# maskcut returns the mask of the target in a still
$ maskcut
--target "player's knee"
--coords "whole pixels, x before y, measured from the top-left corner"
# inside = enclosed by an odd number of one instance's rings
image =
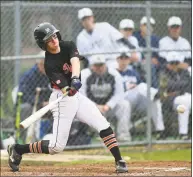
[[[185,95],[181,95],[177,97],[176,96],[174,103],[174,105],[183,105],[187,107],[188,109],[191,108],[191,96],[187,95],[189,96]]]
[[[53,147],[50,147],[49,150],[49,152],[51,155],[59,153],[63,151],[65,147],[66,146],[58,143],[55,143],[57,144]]]
[[[101,132],[99,133],[101,138],[103,138],[109,135],[113,134],[113,131],[111,127],[107,127],[109,128],[99,131]]]

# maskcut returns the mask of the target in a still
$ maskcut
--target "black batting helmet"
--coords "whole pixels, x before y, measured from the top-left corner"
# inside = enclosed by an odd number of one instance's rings
[[[42,50],[46,50],[46,46],[45,44],[46,40],[54,34],[56,33],[59,41],[61,40],[61,36],[58,29],[56,29],[56,27],[50,23],[46,22],[39,24],[34,30],[34,37],[36,41],[36,42],[38,45]]]

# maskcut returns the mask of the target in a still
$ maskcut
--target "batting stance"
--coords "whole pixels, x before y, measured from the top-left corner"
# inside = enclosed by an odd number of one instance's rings
[[[36,27],[34,31],[34,35],[36,42],[41,49],[46,51],[45,56],[45,71],[51,83],[53,90],[49,101],[51,102],[55,100],[64,94],[68,92],[68,96],[65,97],[57,104],[51,110],[54,119],[53,128],[53,136],[51,140],[43,140],[41,141],[23,145],[17,144],[10,145],[8,148],[9,160],[9,165],[13,171],[18,171],[21,160],[24,153],[36,153],[55,154],[63,151],[66,145],[68,138],[71,125],[74,118],[76,118],[92,127],[98,131],[105,144],[115,158],[116,170],[119,173],[127,172],[128,170],[126,163],[122,158],[119,149],[115,135],[110,125],[97,108],[94,103],[80,93],[78,91],[82,85],[80,79],[80,67],[79,54],[75,45],[72,41],[65,41],[61,40],[61,36],[59,32],[52,24],[48,23],[42,23]]]

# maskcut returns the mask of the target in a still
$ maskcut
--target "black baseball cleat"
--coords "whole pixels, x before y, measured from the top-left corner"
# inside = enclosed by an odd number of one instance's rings
[[[125,161],[124,160],[120,160],[116,162],[116,172],[119,173],[124,173],[128,172],[128,168]]]
[[[11,145],[9,145],[7,149],[8,155],[9,156],[8,163],[10,167],[14,172],[19,171],[19,165],[21,161],[22,157],[22,155],[18,154],[15,150],[15,144]]]

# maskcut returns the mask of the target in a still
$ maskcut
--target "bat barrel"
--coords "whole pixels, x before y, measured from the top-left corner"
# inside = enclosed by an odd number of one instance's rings
[[[26,129],[27,128],[32,124],[38,120],[45,114],[57,103],[63,98],[64,98],[65,95],[58,98],[58,99],[52,102],[46,106],[42,108],[30,116],[20,123],[20,128]]]

